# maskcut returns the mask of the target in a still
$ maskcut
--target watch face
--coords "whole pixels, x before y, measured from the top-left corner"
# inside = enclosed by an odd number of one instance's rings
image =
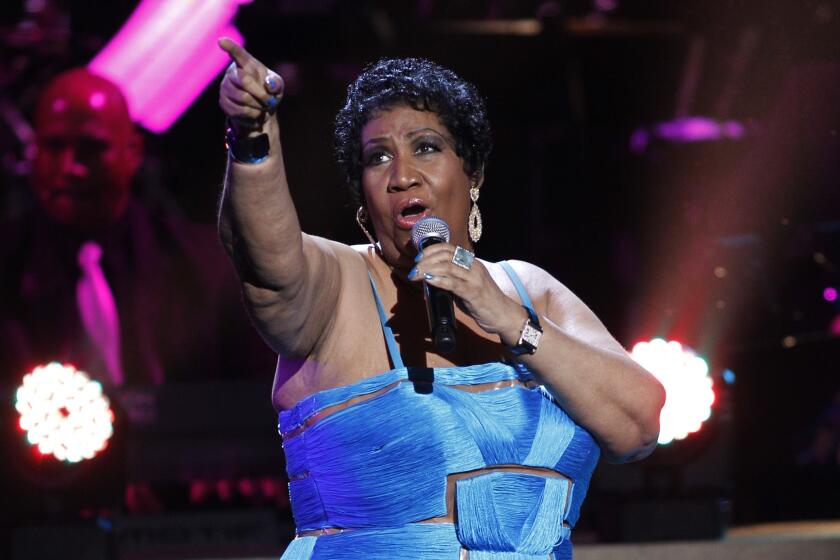
[[[538,346],[539,342],[542,332],[532,326],[529,321],[525,326],[522,332],[521,336],[521,340],[526,343],[536,348]]]

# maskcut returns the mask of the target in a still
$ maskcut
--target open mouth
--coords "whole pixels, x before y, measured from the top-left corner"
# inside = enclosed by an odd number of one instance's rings
[[[401,216],[406,217],[412,216],[414,215],[423,213],[427,209],[420,204],[413,204],[405,208],[401,212]]]
[[[424,202],[418,199],[408,199],[405,203],[400,205],[399,213],[396,217],[396,222],[399,228],[409,229],[420,219],[429,213],[428,209]]]

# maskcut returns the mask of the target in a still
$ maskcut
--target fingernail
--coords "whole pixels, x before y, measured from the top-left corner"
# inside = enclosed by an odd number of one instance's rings
[[[417,271],[416,267],[413,267],[408,274],[408,279],[414,279],[412,278],[416,275]]]
[[[428,281],[430,280],[434,280],[435,278],[435,276],[433,274],[429,273],[424,273],[424,279]]]
[[[272,91],[276,89],[278,85],[277,81],[274,77],[268,76],[265,81],[268,87]]]
[[[278,103],[278,99],[275,97],[273,96],[268,99],[267,104],[271,107],[275,107]]]
[[[423,251],[419,252],[418,253],[415,257],[415,262],[419,262],[423,256],[422,252]]]

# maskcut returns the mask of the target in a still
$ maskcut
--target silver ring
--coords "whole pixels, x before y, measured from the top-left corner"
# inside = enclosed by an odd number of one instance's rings
[[[452,259],[452,263],[466,270],[470,270],[474,260],[474,254],[471,252],[457,245]]]

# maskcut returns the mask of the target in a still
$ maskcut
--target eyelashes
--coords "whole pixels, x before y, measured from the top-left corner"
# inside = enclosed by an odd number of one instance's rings
[[[363,160],[363,164],[366,166],[371,166],[379,164],[384,162],[388,154],[383,151],[375,151],[364,155]]]
[[[425,139],[419,139],[415,145],[413,151],[414,155],[425,155],[435,153],[442,151],[442,147],[438,143],[433,140]],[[378,149],[363,155],[363,165],[368,166],[374,166],[385,162],[392,157],[391,153],[387,150],[382,149]]]

